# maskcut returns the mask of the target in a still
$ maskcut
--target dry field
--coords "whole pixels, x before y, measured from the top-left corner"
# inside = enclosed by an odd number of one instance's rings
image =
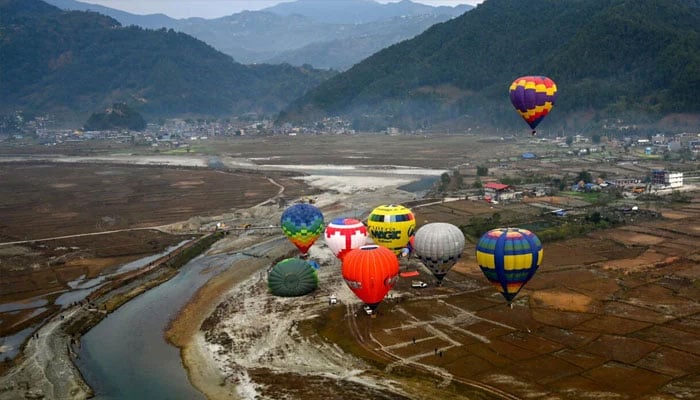
[[[259,174],[248,172],[220,172],[199,168],[172,168],[102,164],[13,163],[3,164],[0,174],[3,183],[0,187],[0,207],[3,217],[0,223],[0,239],[4,242],[131,228],[158,226],[186,220],[194,216],[213,216],[238,208],[247,208],[278,193],[279,188]],[[286,179],[290,196],[299,193],[300,184]]]
[[[0,243],[26,241],[22,243],[0,245],[0,304],[7,305],[0,315],[0,336],[5,336],[33,325],[61,309],[54,302],[60,295],[70,291],[72,282],[85,282],[113,272],[117,266],[160,252],[189,238],[192,234],[173,234],[154,229],[141,229],[177,223],[196,217],[211,217],[230,212],[234,209],[246,208],[277,195],[280,189],[263,175],[244,171],[226,172],[197,168],[172,168],[128,165],[22,162],[18,163],[4,163],[0,169]],[[286,188],[283,196],[297,197],[304,189],[303,183],[286,174],[267,174]]]
[[[390,378],[416,385],[442,388],[445,398],[598,399],[700,399],[700,286],[697,279],[700,273],[700,198],[696,197],[693,203],[668,211],[673,218],[640,222],[620,228],[596,232],[583,237],[544,244],[545,254],[541,268],[520,294],[512,310],[486,281],[475,262],[473,243],[467,245],[463,259],[447,276],[444,287],[411,289],[408,280],[401,280],[395,291],[404,297],[384,300],[378,318],[370,318],[362,313],[351,315],[339,308],[310,323],[320,336],[369,361]],[[419,219],[443,219],[445,205],[416,210]],[[422,280],[432,282],[432,276],[420,267]],[[483,389],[480,395],[469,395],[466,388]],[[348,331],[354,332],[354,340],[347,340]]]
[[[690,204],[662,212],[666,218],[546,244],[544,263],[511,310],[486,282],[474,261],[474,244],[468,245],[462,261],[448,275],[443,288],[411,289],[409,281],[401,281],[396,290],[404,296],[382,303],[377,319],[355,312],[353,308],[338,307],[300,324],[300,330],[319,340],[333,342],[376,367],[376,374],[400,381],[417,398],[649,399],[700,398],[700,304],[698,239],[700,235],[700,198]],[[132,228],[164,226],[199,217],[214,216],[251,206],[277,194],[279,189],[260,174],[242,171],[227,173],[203,169],[104,164],[4,163],[0,169],[0,242],[32,240],[28,243],[0,246],[0,303],[17,303],[39,297],[52,302],[74,279],[96,277],[125,262],[158,252],[183,240],[182,236]],[[255,157],[265,164],[329,164],[408,165],[418,167],[444,168],[462,165],[468,179],[475,178],[475,165],[488,165],[492,177],[534,174],[548,175],[597,168],[609,174],[642,172],[645,166],[623,167],[600,164],[598,160],[575,159],[547,162],[520,159],[521,152],[546,150],[521,138],[517,143],[455,135],[432,138],[376,135],[368,137],[281,137],[212,141],[192,150],[221,156],[223,161]],[[523,204],[492,206],[482,202],[459,201],[415,208],[418,224],[443,221],[460,224],[498,212],[507,220],[539,215],[542,210]],[[42,317],[29,310],[0,313],[0,335],[14,331]],[[268,171],[264,172],[285,187],[284,197],[292,198],[311,191],[299,181]],[[296,398],[329,398],[328,383],[322,376],[309,385],[319,393],[294,392]],[[276,377],[258,369],[258,378],[276,385],[286,381],[295,386],[295,374]],[[125,229],[111,234],[40,241],[36,239]],[[372,393],[348,380],[347,392]],[[420,267],[422,279],[432,283],[430,275]],[[559,205],[566,199],[552,199]],[[495,167],[507,161],[508,167]]]

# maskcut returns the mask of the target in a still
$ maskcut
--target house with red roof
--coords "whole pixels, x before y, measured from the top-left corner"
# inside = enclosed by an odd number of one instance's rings
[[[515,193],[511,186],[505,184],[493,182],[488,182],[483,185],[484,193],[484,198],[488,201],[499,201],[510,200],[515,199]]]

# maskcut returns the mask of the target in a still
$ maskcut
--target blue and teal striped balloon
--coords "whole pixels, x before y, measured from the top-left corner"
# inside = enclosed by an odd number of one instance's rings
[[[510,303],[523,287],[534,275],[542,261],[543,255],[542,244],[538,237],[529,230],[516,228],[498,228],[489,231],[482,236],[477,245],[476,250],[477,262],[486,277],[506,299]]]

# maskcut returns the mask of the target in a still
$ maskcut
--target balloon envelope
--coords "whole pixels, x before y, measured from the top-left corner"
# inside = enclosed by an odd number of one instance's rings
[[[526,283],[532,278],[542,261],[543,255],[542,245],[538,237],[528,230],[516,228],[497,228],[489,231],[482,236],[476,247],[476,259],[482,271],[487,278],[504,297],[510,303]]]
[[[337,218],[332,221],[326,226],[324,238],[326,243],[336,257],[342,260],[346,253],[350,251],[366,244],[366,239],[368,234],[366,226],[360,220],[349,218]]]
[[[324,221],[322,212],[316,207],[312,205],[304,203],[300,203],[289,207],[284,211],[281,217],[281,226],[284,233],[293,244],[299,249],[302,254],[306,254],[310,248],[323,231],[324,227]]]
[[[511,102],[521,116],[535,133],[535,128],[550,111],[555,103],[557,95],[557,86],[550,78],[543,76],[524,76],[516,79],[511,85],[509,91]]]
[[[440,283],[444,276],[461,257],[463,251],[465,246],[465,238],[461,230],[456,226],[452,224],[439,222],[426,224],[418,229],[414,238],[415,253],[422,262],[435,276]]]
[[[278,262],[271,270],[268,275],[268,286],[272,294],[279,296],[287,297],[300,296],[308,293],[316,289],[318,285],[318,279],[315,269],[307,261],[297,258],[290,258]]]
[[[346,283],[359,299],[371,307],[376,307],[398,280],[399,266],[398,260],[393,252],[383,247],[375,245],[370,245],[354,249],[348,252],[343,259],[342,266],[342,275]]]
[[[373,210],[369,216],[367,224],[369,235],[375,244],[385,247],[394,252],[398,256],[408,244],[415,231],[415,220],[414,215],[409,208],[399,205],[380,205]]]

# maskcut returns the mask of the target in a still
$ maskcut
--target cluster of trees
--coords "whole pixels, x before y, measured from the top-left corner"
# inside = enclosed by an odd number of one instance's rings
[[[97,130],[124,129],[137,131],[141,131],[146,128],[146,123],[144,119],[140,114],[124,103],[116,103],[110,108],[102,112],[92,114],[84,126],[86,131]]]

